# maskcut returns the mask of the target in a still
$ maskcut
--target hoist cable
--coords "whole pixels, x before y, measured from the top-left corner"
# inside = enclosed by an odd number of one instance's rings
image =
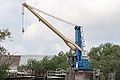
[[[22,8],[22,14],[21,12],[22,16],[22,33],[24,33],[24,5]]]
[[[33,7],[29,5],[31,8],[41,13],[53,18],[60,21],[73,26],[76,26],[76,24],[74,24],[65,20],[62,19],[52,15],[41,10]]]

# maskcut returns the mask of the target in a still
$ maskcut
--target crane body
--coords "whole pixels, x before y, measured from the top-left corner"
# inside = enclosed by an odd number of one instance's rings
[[[88,58],[85,58],[85,56],[83,56],[83,53],[85,52],[81,51],[83,52],[79,51],[76,47],[76,52],[75,50],[76,55],[71,57],[73,62],[71,63],[74,63],[69,65],[72,65],[72,68],[77,71],[82,70],[86,71],[93,70],[92,68],[91,70],[92,66],[90,65],[91,63],[89,65]],[[82,38],[82,34],[81,36],[82,33],[81,26],[75,26],[75,42],[83,51]],[[69,58],[69,60],[70,60],[70,59]]]
[[[75,43],[69,39],[67,38],[56,29],[49,23],[36,12],[32,9],[33,8],[25,3],[21,4],[28,9],[41,21],[49,28],[59,36],[66,44],[67,45],[74,51],[75,51],[75,56],[69,56],[69,64],[71,65],[72,69],[77,70],[75,71],[84,70],[92,70],[89,66],[89,64],[88,59],[83,59],[82,56],[83,51],[82,53],[83,50],[82,45],[81,30],[81,26],[75,26]],[[71,60],[70,59],[72,59],[72,63]]]

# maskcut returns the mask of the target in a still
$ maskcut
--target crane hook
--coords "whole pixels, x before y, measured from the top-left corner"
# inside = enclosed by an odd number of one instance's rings
[[[22,28],[22,33],[24,33],[24,28]]]

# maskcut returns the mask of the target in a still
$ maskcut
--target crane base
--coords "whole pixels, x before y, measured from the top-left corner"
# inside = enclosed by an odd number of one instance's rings
[[[93,80],[93,73],[91,72],[75,72],[75,80]]]

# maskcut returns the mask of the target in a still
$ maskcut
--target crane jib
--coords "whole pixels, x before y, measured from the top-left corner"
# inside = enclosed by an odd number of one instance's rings
[[[63,40],[71,49],[75,51],[76,49],[76,48],[80,51],[82,51],[82,49],[75,43],[67,38],[56,29],[42,17],[36,12],[32,9],[33,8],[25,3],[21,4],[24,6],[28,9],[41,21],[54,32],[62,39],[63,39]]]

